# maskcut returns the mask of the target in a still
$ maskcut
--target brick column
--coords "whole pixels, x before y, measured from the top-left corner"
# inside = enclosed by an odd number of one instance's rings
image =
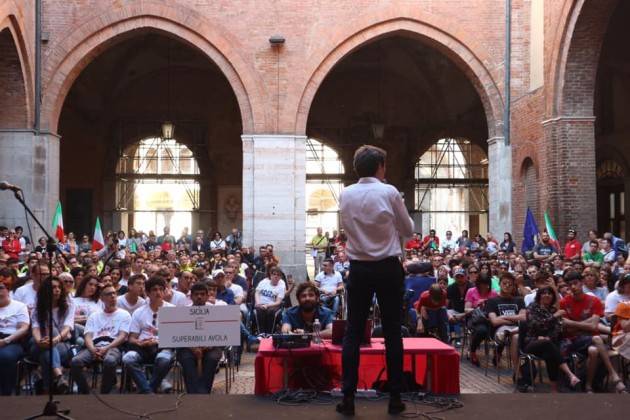
[[[562,239],[569,228],[576,228],[580,239],[586,239],[587,230],[597,228],[596,167],[595,144],[595,133],[594,129],[595,117],[560,117],[548,120],[543,122],[545,139],[544,143],[545,147],[544,160],[541,164],[541,172],[539,178],[540,191],[541,213],[548,209],[557,233]]]
[[[297,280],[304,280],[306,275],[305,252],[305,185],[306,181],[305,168],[305,136],[291,135],[246,135],[242,136],[243,146],[243,239],[245,245],[257,247],[269,243],[274,244],[274,253],[279,256],[282,270],[295,275]]]
[[[0,180],[9,182],[22,188],[26,202],[43,225],[49,230],[57,201],[59,197],[60,162],[59,147],[59,136],[50,133],[37,135],[32,130],[0,130]],[[0,201],[0,224],[10,227],[18,225],[23,226],[25,235],[29,235],[24,211],[20,204],[12,195],[11,191],[2,191]],[[29,219],[34,237],[30,239],[35,243],[42,233],[33,221]]]
[[[488,171],[489,193],[489,230],[497,238],[502,238],[504,232],[512,232],[512,157],[511,146],[505,144],[503,137],[493,137],[488,140]]]

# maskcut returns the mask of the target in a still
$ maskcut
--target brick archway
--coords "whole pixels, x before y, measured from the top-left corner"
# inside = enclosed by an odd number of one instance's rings
[[[557,55],[552,58],[552,63],[555,74],[553,80],[552,98],[553,102],[551,112],[552,117],[583,117],[592,118],[594,114],[594,103],[596,79],[600,53],[609,20],[619,0],[577,0],[568,3],[571,7],[566,9],[566,24],[557,45]]]
[[[162,31],[201,51],[220,68],[234,92],[239,106],[244,132],[250,133],[259,131],[264,128],[267,116],[263,106],[254,102],[263,99],[263,85],[256,73],[239,54],[239,43],[218,26],[200,18],[193,10],[180,6],[168,6],[142,2],[125,7],[108,11],[70,30],[67,36],[60,38],[59,42],[51,46],[51,53],[44,69],[45,78],[43,94],[42,115],[43,125],[52,132],[57,132],[59,119],[65,98],[76,79],[92,60],[105,50],[138,31]]]
[[[0,59],[3,63],[4,68],[2,72],[0,83],[9,102],[5,103],[0,99],[0,109],[4,109],[3,117],[0,123],[4,128],[30,128],[33,120],[32,103],[33,92],[32,77],[28,51],[20,24],[13,13],[3,18],[3,13],[0,9],[0,22],[1,46]]]
[[[566,232],[569,226],[584,234],[597,226],[595,124],[595,90],[601,50],[610,19],[619,0],[571,0],[566,2],[562,10],[560,24],[553,43],[554,48],[549,71],[550,93],[546,101],[546,112],[550,118],[543,122],[544,136],[544,150],[540,170],[545,176],[541,181],[541,207],[549,210],[552,219],[557,220],[558,232]],[[578,200],[578,197],[587,197],[587,200]],[[581,204],[577,207],[576,200]]]
[[[437,28],[444,27],[445,20],[440,20],[441,25],[433,24],[439,17],[424,13],[418,17],[418,11],[413,9],[403,10],[394,8],[364,17],[344,27],[343,32],[332,39],[342,40],[331,49],[322,49],[313,56],[322,58],[312,60],[317,64],[310,75],[300,96],[296,111],[295,132],[299,134],[305,133],[309,113],[312,102],[321,84],[335,65],[352,52],[374,40],[393,35],[402,35],[417,39],[434,47],[454,62],[468,78],[478,93],[484,108],[487,120],[489,138],[501,136],[502,116],[502,96],[492,76],[483,63],[491,61],[479,46],[474,46],[474,50],[465,45],[460,39],[466,39],[465,35],[460,33],[454,28],[446,28],[448,32]],[[468,44],[475,45],[473,40],[468,40]]]

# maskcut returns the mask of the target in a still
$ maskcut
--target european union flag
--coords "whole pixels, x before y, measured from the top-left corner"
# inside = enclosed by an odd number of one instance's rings
[[[523,238],[524,238],[522,243],[521,252],[531,251],[534,247],[536,245],[535,241],[535,237],[539,235],[539,231],[534,217],[529,207],[528,206],[526,217],[523,234]]]

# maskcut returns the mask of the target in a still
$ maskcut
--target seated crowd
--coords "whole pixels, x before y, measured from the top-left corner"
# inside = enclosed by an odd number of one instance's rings
[[[608,232],[601,237],[594,231],[588,232],[589,240],[581,244],[574,229],[569,231],[563,248],[544,231],[534,249],[519,253],[511,234],[506,232],[501,242],[491,235],[470,237],[465,230],[457,240],[449,230],[441,240],[433,229],[425,236],[416,234],[405,243],[404,265],[406,272],[403,334],[434,337],[457,346],[463,346],[462,338],[468,342],[468,358],[475,366],[480,366],[478,350],[484,342],[496,348],[492,363],[500,364],[502,352],[507,349],[509,366],[518,367],[521,355],[531,355],[545,360],[553,392],[558,390],[558,381],[562,380],[571,390],[579,385],[587,392],[603,388],[603,376],[616,392],[625,392],[625,384],[630,358],[630,260],[625,242]],[[320,286],[324,273],[329,273],[325,258],[331,258],[334,270],[339,271],[340,292],[350,269],[344,251],[345,235],[333,231],[333,237],[319,230],[311,242],[313,262],[323,270],[316,277]],[[524,374],[519,368],[514,368],[514,381]],[[620,369],[614,368],[611,357],[618,358]],[[329,291],[335,282],[330,279]]]
[[[158,349],[158,311],[161,306],[214,305],[238,305],[242,314],[241,332],[244,344],[253,344],[260,335],[275,333],[310,333],[318,323],[322,338],[331,338],[333,319],[344,318],[345,282],[350,272],[343,231],[324,236],[320,229],[311,243],[316,270],[313,282],[300,282],[283,273],[272,245],[261,246],[258,251],[242,245],[240,232],[235,228],[224,240],[220,233],[190,235],[185,230],[177,240],[166,227],[160,237],[132,230],[127,238],[124,232],[106,234],[106,247],[94,252],[86,235],[77,243],[71,233],[59,243],[50,272],[43,242],[33,248],[21,230],[0,229],[0,390],[6,396],[16,391],[18,361],[26,359],[40,367],[43,388],[47,386],[48,366],[52,366],[54,388],[59,392],[69,391],[67,372],[81,394],[91,391],[84,371],[100,362],[100,392],[109,393],[116,385],[119,366],[135,385],[135,389],[142,394],[169,390],[169,373],[176,360],[182,368],[185,386],[188,393],[210,393],[217,368],[225,352],[219,348]],[[624,372],[630,358],[630,263],[624,242],[608,232],[601,237],[592,230],[586,243],[579,243],[573,230],[562,248],[545,233],[532,251],[519,252],[508,232],[500,243],[490,235],[470,238],[465,230],[457,240],[449,231],[441,241],[433,229],[424,237],[418,234],[405,243],[405,294],[403,335],[433,336],[459,347],[468,342],[468,359],[479,367],[478,349],[489,342],[496,348],[493,363],[500,364],[503,351],[514,368],[524,353],[543,359],[554,392],[561,381],[571,388],[581,386],[587,393],[603,388],[603,377],[618,392],[625,391]],[[53,310],[53,342],[49,342],[47,329],[50,304]],[[45,298],[52,290],[53,302]],[[622,360],[615,366],[612,357]],[[52,360],[47,350],[53,346]]]
[[[227,357],[240,357],[240,346],[230,356],[221,348],[202,348],[168,349],[158,348],[159,308],[165,306],[238,305],[242,314],[241,332],[243,341],[252,344],[259,339],[249,331],[254,327],[258,334],[271,333],[279,321],[278,309],[291,306],[292,278],[281,271],[272,245],[260,246],[258,254],[241,244],[241,233],[235,228],[225,240],[218,231],[207,237],[200,231],[193,236],[184,231],[179,239],[174,238],[166,227],[162,236],[132,231],[128,239],[124,232],[106,233],[106,246],[94,251],[87,235],[77,245],[71,232],[57,246],[50,271],[44,243],[31,249],[30,239],[0,226],[0,394],[10,395],[18,390],[26,372],[16,368],[20,362],[35,367],[25,375],[38,377],[35,388],[42,393],[48,389],[50,365],[54,390],[59,393],[69,392],[73,383],[78,393],[88,393],[92,389],[84,370],[98,368],[100,375],[100,393],[110,393],[118,382],[117,372],[123,367],[123,375],[132,381],[138,393],[166,392],[171,389],[171,370],[177,360],[181,368],[184,383],[188,393],[209,393],[220,362]],[[49,337],[49,312],[52,306],[52,342]]]
[[[519,358],[524,355],[531,355],[544,360],[553,391],[557,391],[559,379],[571,389],[579,385],[587,392],[603,388],[603,377],[618,392],[624,392],[628,365],[630,361],[630,263],[625,242],[607,232],[600,238],[595,231],[589,231],[589,240],[583,244],[577,241],[575,231],[570,230],[563,248],[545,232],[541,233],[539,243],[530,251],[519,253],[511,235],[506,232],[501,243],[488,234],[485,239],[480,235],[470,239],[466,230],[456,241],[450,231],[446,232],[446,240],[441,240],[432,229],[424,238],[417,234],[405,244],[406,252],[407,326],[418,334],[429,334],[456,345],[465,337],[469,343],[468,358],[475,366],[480,366],[478,350],[484,341],[496,348],[493,363],[500,364],[502,351],[506,348],[510,364],[514,369],[514,381],[520,376]],[[619,359],[618,369],[613,364],[612,357]]]

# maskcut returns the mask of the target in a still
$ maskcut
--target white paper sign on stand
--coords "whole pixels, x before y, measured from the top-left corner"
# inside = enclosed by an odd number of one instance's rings
[[[240,345],[240,323],[241,313],[238,305],[229,305],[225,306],[197,306],[175,307],[163,307],[158,310],[159,330],[158,339],[160,348],[199,347],[220,347],[232,345],[236,346]]]

